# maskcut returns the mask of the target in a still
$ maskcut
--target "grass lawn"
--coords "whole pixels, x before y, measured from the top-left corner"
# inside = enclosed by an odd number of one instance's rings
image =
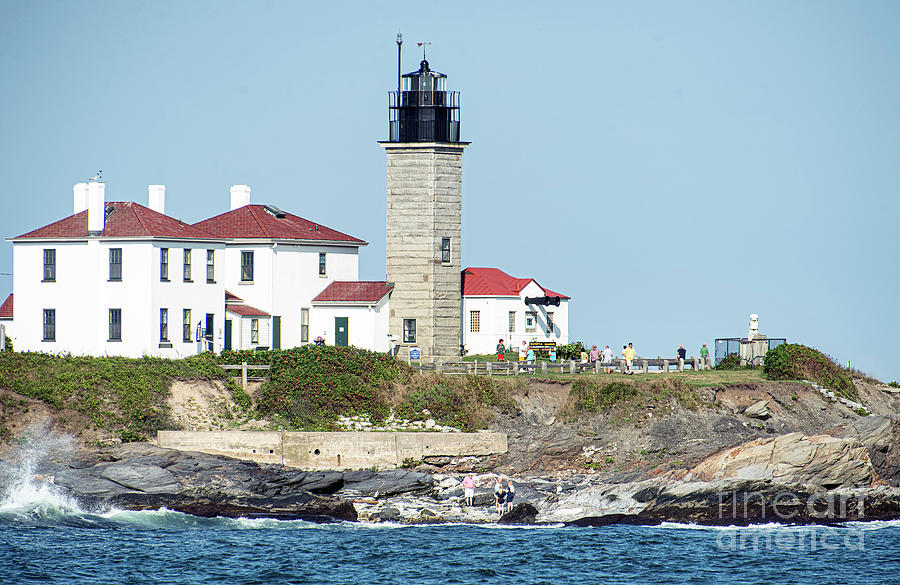
[[[642,381],[657,381],[665,378],[678,379],[693,388],[724,385],[762,382],[766,380],[763,376],[761,367],[750,369],[726,370],[708,370],[694,371],[689,369],[679,372],[674,370],[667,373],[653,372],[647,374],[637,373],[627,376],[616,372],[598,375],[587,373],[576,374],[549,372],[545,375],[539,373],[535,376],[564,380],[571,380],[584,377],[607,379],[611,381],[625,380]],[[496,354],[483,354],[479,355],[468,355],[460,359],[467,362],[497,362]],[[538,363],[545,360],[537,359]]]

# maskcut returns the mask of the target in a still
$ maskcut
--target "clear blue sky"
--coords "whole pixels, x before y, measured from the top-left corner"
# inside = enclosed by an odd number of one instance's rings
[[[749,313],[759,313],[762,333],[814,346],[884,380],[900,379],[897,302],[900,285],[900,198],[900,3],[891,1],[631,2],[545,3],[433,2],[1,2],[0,34],[0,175],[3,181],[0,235],[14,236],[71,214],[73,185],[103,168],[108,200],[146,201],[148,183],[167,185],[167,214],[193,222],[227,210],[229,185],[249,183],[254,202],[270,203],[371,242],[360,255],[360,279],[384,279],[385,153],[376,143],[387,135],[387,92],[396,84],[396,32],[405,34],[404,73],[417,68],[416,41],[430,40],[429,60],[462,95],[462,137],[473,142],[463,158],[463,266],[493,266],[571,295],[570,338],[615,347],[632,340],[641,355],[671,355],[682,342],[692,354],[715,338],[746,335]],[[12,246],[0,243],[0,273],[12,273]],[[12,291],[12,277],[0,274],[0,295]]]

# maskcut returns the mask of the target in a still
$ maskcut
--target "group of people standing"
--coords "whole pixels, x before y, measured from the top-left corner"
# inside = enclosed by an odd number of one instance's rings
[[[505,486],[498,475],[495,483],[493,492],[498,515],[501,516],[506,512],[512,511],[513,501],[515,497],[515,488],[511,479],[507,479]],[[466,506],[472,507],[476,483],[472,475],[467,475],[462,482],[464,489]]]
[[[535,354],[533,350],[526,341],[522,341],[521,346],[518,351],[518,361],[533,363],[535,359]],[[500,339],[496,347],[496,353],[498,361],[501,362],[506,361],[506,357],[507,353],[511,353],[515,350],[511,347],[507,349],[503,339]],[[555,349],[551,358],[551,359],[555,359]]]

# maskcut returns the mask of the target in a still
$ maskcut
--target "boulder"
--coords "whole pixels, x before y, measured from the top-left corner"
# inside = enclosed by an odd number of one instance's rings
[[[706,459],[690,470],[691,477],[699,480],[710,481],[721,479],[764,480],[786,485],[793,484],[809,484],[829,488],[840,487],[861,487],[871,485],[873,477],[873,468],[865,447],[854,439],[832,437],[827,435],[805,436],[800,433],[791,433],[770,439],[758,439],[718,453]]]
[[[431,488],[434,480],[429,474],[401,469],[396,469],[390,471],[380,472],[366,480],[355,483],[348,483],[342,488],[341,493],[359,495],[384,497],[397,494],[424,491]]]
[[[743,414],[749,417],[763,419],[770,417],[770,412],[768,408],[769,402],[768,400],[761,400],[748,407]]]
[[[539,511],[531,504],[526,502],[517,504],[508,512],[502,515],[498,522],[500,524],[534,524]]]

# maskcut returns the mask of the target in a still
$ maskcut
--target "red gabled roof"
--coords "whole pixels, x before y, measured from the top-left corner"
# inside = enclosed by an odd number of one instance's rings
[[[343,302],[376,303],[393,289],[393,285],[383,281],[334,281],[313,299],[312,303],[321,302]]]
[[[226,303],[233,302],[244,302],[241,298],[226,290],[225,293],[225,301]]]
[[[244,304],[226,304],[226,312],[228,312],[244,316],[259,316],[270,317],[270,314],[266,312]]]
[[[558,296],[563,299],[569,299],[570,297],[543,287],[532,278],[515,278],[496,268],[467,268],[462,271],[462,296],[519,296],[521,292],[529,283],[534,282],[543,290],[545,296]]]
[[[0,307],[0,319],[13,319],[13,294],[11,293],[3,303]]]
[[[217,239],[216,237],[201,229],[133,202],[107,202],[105,206],[106,216],[103,233],[103,237],[168,237],[182,239]],[[88,211],[83,211],[14,238],[88,238]]]
[[[289,239],[335,241],[358,245],[367,245],[364,241],[289,213],[284,213],[284,217],[278,217],[266,210],[265,205],[250,204],[194,224],[197,227],[222,238],[249,239]]]

